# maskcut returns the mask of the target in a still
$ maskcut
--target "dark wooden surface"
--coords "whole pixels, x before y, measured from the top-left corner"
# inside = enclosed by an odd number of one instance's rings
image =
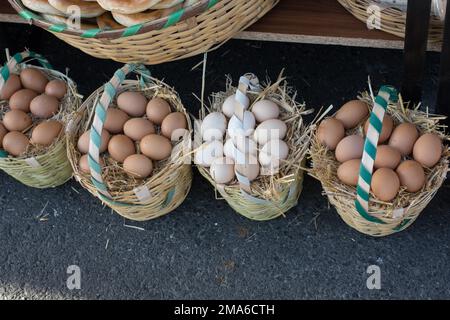
[[[447,10],[445,26],[444,31],[444,38],[441,57],[440,75],[439,82],[437,101],[436,105],[437,107],[437,113],[444,114],[450,117],[450,11],[450,1],[447,4]],[[445,122],[450,125],[449,119]]]
[[[425,68],[426,56],[426,50],[428,38],[429,21],[431,5],[431,0],[409,0],[408,6],[405,41],[404,58],[404,65],[402,91],[403,98],[407,101],[411,101],[417,103],[421,101],[422,93],[422,88]]]

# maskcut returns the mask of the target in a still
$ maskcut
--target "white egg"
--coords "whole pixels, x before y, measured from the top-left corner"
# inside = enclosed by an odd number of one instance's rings
[[[267,142],[261,149],[259,155],[259,161],[261,166],[270,168],[275,169],[279,168],[280,164],[280,160],[284,160],[287,158],[289,151],[288,145],[282,140],[274,139]]]
[[[246,159],[243,163],[235,162],[235,168],[238,173],[243,176],[247,178],[250,182],[254,180],[258,177],[260,170],[260,166],[256,157],[252,155],[246,155]]]
[[[234,166],[234,162],[231,158],[222,157],[221,158],[217,158],[211,163],[210,170],[211,177],[215,180],[216,183],[221,184],[226,184],[230,182],[234,179],[235,175]]]
[[[222,142],[217,140],[212,141],[203,143],[200,147],[196,150],[194,160],[195,164],[200,165],[205,167],[209,167],[213,161],[217,158],[223,157],[223,146]]]
[[[234,160],[237,158],[237,154],[238,150],[234,144],[232,139],[231,138],[227,140],[224,145],[224,154],[225,156]]]
[[[287,131],[287,127],[285,123],[278,119],[271,119],[265,121],[258,125],[254,133],[254,140],[258,142],[259,145],[264,145],[269,141],[275,139],[283,139],[286,135]]]
[[[237,135],[244,136],[249,136],[253,134],[256,123],[255,117],[254,117],[253,113],[249,111],[245,111],[243,117],[243,121],[242,121],[235,115],[232,116],[228,124],[228,132],[229,136],[233,138]]]
[[[233,116],[235,108],[235,95],[232,95],[225,99],[225,100],[222,106],[222,112],[229,118],[231,118]]]
[[[249,153],[256,156],[257,155],[258,147],[256,142],[248,137],[245,137],[241,135],[237,135],[232,138],[235,147],[240,151],[245,154]]]
[[[207,141],[218,140],[222,141],[227,127],[227,121],[225,117],[222,113],[218,112],[212,112],[205,117],[202,122],[201,127],[201,132],[203,141]]]
[[[264,122],[264,121],[272,119],[277,119],[279,116],[280,112],[279,108],[277,104],[270,100],[260,100],[253,105],[252,109],[251,109],[258,123]]]

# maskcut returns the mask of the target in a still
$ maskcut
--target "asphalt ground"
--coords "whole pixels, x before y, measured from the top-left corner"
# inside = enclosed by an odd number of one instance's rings
[[[157,220],[140,223],[125,220],[104,206],[73,180],[59,188],[43,191],[25,187],[1,171],[0,178],[0,299],[305,299],[371,299],[450,298],[450,270],[449,265],[450,223],[449,186],[444,186],[413,226],[401,233],[381,239],[368,237],[349,228],[328,204],[317,181],[307,176],[298,205],[282,218],[267,222],[253,222],[233,212],[224,201],[216,200],[214,191],[195,169],[192,189],[184,203],[172,213]],[[318,108],[332,104],[338,106],[367,88],[367,76],[371,77],[374,88],[386,83],[400,86],[402,71],[402,51],[392,50],[245,41],[233,40],[208,55],[206,92],[210,93],[224,88],[227,73],[236,81],[241,74],[249,71],[275,79],[283,67],[290,83],[309,107]],[[92,58],[45,32],[31,26],[0,24],[0,52],[9,47],[11,54],[27,48],[45,55],[57,69],[69,68],[71,77],[78,83],[79,91],[86,96],[109,79],[120,63]],[[151,67],[152,73],[176,88],[189,111],[197,116],[199,105],[192,93],[200,94],[201,69],[190,70],[203,59],[199,56],[185,60]],[[423,105],[432,105],[436,95],[439,54],[428,53]],[[367,269],[371,264],[380,267],[381,290],[369,290],[366,285]],[[69,290],[66,284],[70,264],[79,266],[81,273],[81,289]]]

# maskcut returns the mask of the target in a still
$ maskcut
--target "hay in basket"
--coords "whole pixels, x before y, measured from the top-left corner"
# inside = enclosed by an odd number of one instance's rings
[[[448,171],[450,151],[444,142],[449,139],[444,132],[444,126],[440,123],[445,117],[430,114],[419,110],[420,105],[410,108],[409,103],[404,103],[400,96],[397,102],[390,101],[387,106],[386,112],[393,120],[394,126],[406,122],[414,124],[420,133],[433,133],[441,137],[444,143],[444,147],[441,158],[437,164],[430,168],[424,167],[425,175],[425,184],[418,192],[407,192],[405,187],[401,186],[397,196],[391,201],[386,202],[378,199],[371,190],[367,194],[368,201],[361,200],[360,189],[363,179],[362,175],[363,165],[361,165],[358,187],[350,186],[341,182],[337,176],[337,169],[340,164],[337,160],[334,153],[320,143],[317,137],[317,130],[315,130],[311,145],[310,155],[312,160],[312,167],[310,174],[321,182],[325,194],[343,220],[351,227],[365,234],[378,237],[385,236],[404,230],[412,224],[429,203],[442,185]],[[372,112],[377,104],[373,93],[364,92],[358,98],[366,103]],[[349,134],[362,134],[363,126],[359,125],[355,128],[350,130]],[[366,140],[362,163],[367,163],[364,158],[367,148],[367,137]],[[366,209],[361,207],[361,203],[367,205]],[[406,160],[412,157],[401,157]],[[368,171],[372,174],[372,168]]]
[[[287,130],[285,140],[289,151],[287,158],[279,162],[279,171],[272,173],[261,170],[257,178],[251,181],[238,169],[238,155],[234,160],[236,164],[233,169],[235,175],[232,181],[225,184],[218,184],[211,174],[210,168],[197,164],[198,171],[209,181],[224,200],[238,213],[250,219],[260,221],[270,220],[282,216],[290,209],[296,205],[302,189],[304,174],[303,165],[309,145],[311,132],[304,122],[304,116],[313,112],[304,105],[296,101],[297,94],[287,83],[281,73],[274,83],[267,82],[267,84],[261,86],[257,78],[252,74],[247,74],[240,79],[239,87],[234,87],[230,78],[227,79],[225,91],[212,94],[210,100],[210,108],[202,104],[199,119],[195,121],[195,131],[194,148],[196,152],[200,152],[202,148],[202,141],[201,124],[207,115],[213,112],[221,112],[225,100],[234,94],[235,101],[240,101],[239,95],[245,94],[249,98],[248,105],[250,112],[255,103],[264,99],[274,102],[278,107],[280,114],[278,119],[286,124]],[[239,103],[235,102],[235,115],[239,114]]]
[[[30,143],[25,153],[17,157],[10,156],[7,152],[0,150],[0,168],[8,174],[27,186],[38,188],[46,188],[59,186],[69,180],[72,176],[72,169],[67,157],[64,127],[68,120],[67,116],[77,109],[81,103],[81,97],[77,92],[76,84],[66,75],[58,71],[54,70],[46,59],[40,55],[29,51],[25,51],[16,55],[9,59],[6,65],[1,69],[0,90],[11,74],[18,74],[22,69],[29,68],[35,68],[41,71],[51,80],[57,79],[65,82],[67,87],[67,92],[60,102],[58,113],[51,117],[51,120],[57,120],[63,124],[63,128],[58,136],[50,146],[44,147]],[[8,101],[4,100],[0,102],[0,117],[3,118],[4,113],[10,110]],[[33,125],[22,132],[29,137],[34,128],[38,123],[38,121],[33,121]],[[29,63],[35,61],[39,62],[41,67],[30,65]],[[34,116],[32,120],[36,120]]]
[[[142,221],[153,219],[164,215],[176,209],[184,200],[190,190],[192,179],[192,171],[190,163],[191,125],[185,109],[176,91],[163,82],[152,77],[143,65],[126,65],[115,73],[114,77],[105,85],[99,88],[88,97],[78,111],[74,113],[67,133],[68,147],[68,154],[76,178],[84,188],[122,216],[131,220]],[[154,162],[152,175],[144,179],[135,178],[125,172],[122,165],[110,157],[100,155],[92,134],[89,144],[89,165],[91,174],[84,173],[79,166],[79,162],[81,155],[77,147],[78,137],[89,129],[93,132],[102,132],[104,120],[102,116],[108,108],[117,103],[116,99],[117,95],[126,91],[140,92],[147,98],[159,97],[165,100],[170,104],[171,110],[183,113],[186,117],[188,129],[180,140],[173,142],[172,156],[162,161]],[[133,72],[139,76],[139,80],[126,80],[125,76]]]

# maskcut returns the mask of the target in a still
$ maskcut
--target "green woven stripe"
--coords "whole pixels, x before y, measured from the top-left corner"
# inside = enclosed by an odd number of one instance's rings
[[[389,100],[394,103],[397,103],[398,99],[398,93],[396,89],[393,86],[385,85],[380,88],[380,90],[381,90],[388,93],[389,95]]]
[[[49,30],[53,32],[57,32],[57,33],[65,31],[67,29],[67,25],[61,24],[54,24],[49,27]]]
[[[411,220],[412,219],[404,219],[399,225],[394,228],[394,231],[400,231],[406,227]]]
[[[95,145],[99,150],[101,146],[101,137],[99,133],[97,132],[95,128],[92,128],[90,136],[91,141],[93,141]]]
[[[7,66],[5,66],[1,69],[0,73],[5,82],[9,79],[10,73],[10,72]]]
[[[103,201],[115,206],[128,207],[140,207],[141,205],[134,204],[130,204],[118,202],[111,199],[100,193],[98,193],[99,198]]]
[[[162,208],[164,208],[168,206],[172,201],[173,198],[175,194],[175,188],[172,188],[168,193],[166,199],[162,205]]]
[[[95,185],[98,190],[102,191],[107,192],[106,186],[102,183],[98,181],[93,177],[92,176],[91,180],[94,185]]]
[[[382,123],[379,119],[374,113],[370,118],[370,124],[375,128],[378,133],[381,133],[382,129]]]
[[[214,5],[218,3],[219,0],[210,0],[208,4],[207,9],[209,9],[214,6]]]
[[[9,155],[8,154],[6,151],[2,150],[0,150],[0,158],[5,158]]]
[[[98,33],[102,31],[101,29],[95,28],[97,29],[92,29],[84,31],[81,35],[81,37],[86,38],[94,38]]]
[[[357,191],[357,193],[359,197],[367,202],[369,201],[369,193],[368,193],[361,188],[358,188]]]
[[[385,110],[387,109],[388,102],[382,97],[379,94],[375,99],[375,103],[379,105]]]
[[[53,69],[51,65],[46,58],[45,58],[41,55],[34,52],[29,51],[28,54],[30,57],[38,59],[38,60],[43,67],[49,69]]]
[[[95,111],[97,116],[99,117],[102,123],[104,123],[106,120],[106,115],[107,115],[105,110],[101,103],[99,102],[96,107]]]
[[[370,157],[375,160],[376,159],[377,149],[371,142],[367,139],[364,146],[364,149],[367,154],[369,154]]]
[[[90,167],[94,169],[94,171],[101,175],[102,169],[99,163],[96,162],[91,156],[92,155],[88,155],[88,162]]]
[[[368,214],[364,208],[361,205],[357,199],[355,202],[355,205],[357,210],[360,214],[363,217],[367,220],[371,222],[373,222],[381,224],[385,224],[385,222],[379,219]]]
[[[19,15],[23,18],[27,20],[35,19],[39,19],[37,15],[36,15],[32,12],[27,10],[23,10],[19,12]]]
[[[121,84],[125,79],[126,76],[122,69],[118,69],[120,70],[116,71],[115,75],[119,80]]]
[[[360,175],[366,183],[370,186],[371,184],[372,175],[371,174],[365,167],[365,166],[361,164],[360,171]]]
[[[121,37],[125,37],[132,36],[138,33],[143,26],[143,24],[138,24],[133,26],[132,26],[125,29]]]
[[[163,27],[164,28],[166,28],[177,23],[181,18],[184,13],[185,10],[183,9],[180,10],[175,12],[168,16],[168,19],[166,23]]]
[[[116,90],[114,86],[109,82],[105,84],[104,92],[105,91],[107,93],[111,100],[113,99],[116,93]]]

